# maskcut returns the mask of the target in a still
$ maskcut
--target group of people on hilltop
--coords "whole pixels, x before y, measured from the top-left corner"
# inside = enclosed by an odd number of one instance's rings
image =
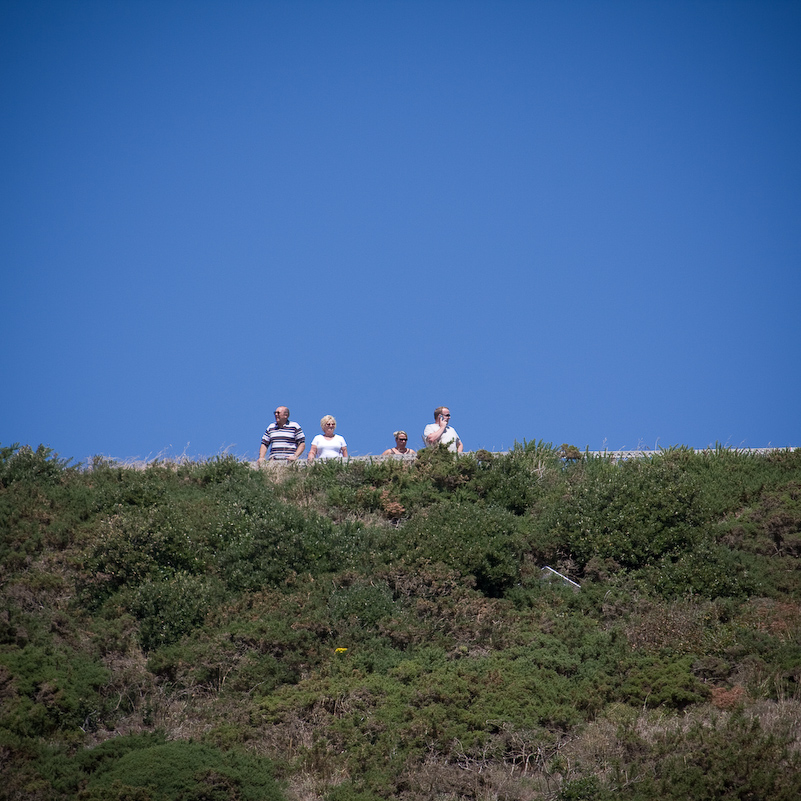
[[[306,445],[305,435],[300,425],[290,420],[289,407],[279,405],[274,412],[275,421],[268,426],[261,441],[258,463],[266,461],[296,461],[304,453]],[[307,457],[307,461],[335,459],[348,459],[347,443],[344,438],[336,433],[336,420],[332,415],[325,415],[320,422],[322,433],[314,437]],[[440,444],[455,452],[462,453],[463,445],[457,433],[450,424],[450,412],[448,407],[439,406],[434,411],[435,423],[427,425],[423,433],[424,446],[433,447]],[[394,431],[395,447],[384,451],[382,455],[414,456],[417,452],[408,447],[408,435],[404,430]]]

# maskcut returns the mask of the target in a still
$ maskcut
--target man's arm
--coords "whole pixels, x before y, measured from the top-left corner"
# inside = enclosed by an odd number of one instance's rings
[[[301,456],[305,449],[305,440],[300,442],[296,449],[295,453],[287,458],[288,461],[295,461]]]
[[[428,444],[433,445],[439,441],[447,427],[448,423],[444,417],[440,415],[438,420],[439,428],[440,429],[431,431],[425,438]]]
[[[262,462],[265,458],[267,453],[268,448],[267,447],[263,442],[260,447],[258,462]]]

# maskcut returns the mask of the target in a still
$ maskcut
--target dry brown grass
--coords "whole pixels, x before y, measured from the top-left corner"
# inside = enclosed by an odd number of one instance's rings
[[[765,598],[755,598],[748,602],[741,617],[743,624],[776,638],[784,643],[797,642],[801,641],[801,604]]]
[[[624,630],[629,643],[634,650],[655,651],[668,648],[675,653],[705,653],[706,640],[717,619],[717,613],[713,603],[707,602],[700,603],[682,600],[664,604],[650,603],[644,604],[639,611],[632,615]]]

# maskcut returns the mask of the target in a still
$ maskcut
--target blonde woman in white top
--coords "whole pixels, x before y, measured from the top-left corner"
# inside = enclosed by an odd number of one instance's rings
[[[335,459],[348,459],[347,443],[341,435],[335,434],[336,424],[335,417],[326,414],[320,421],[321,428],[323,433],[314,437],[308,456],[308,461],[311,462],[318,458],[322,460]]]

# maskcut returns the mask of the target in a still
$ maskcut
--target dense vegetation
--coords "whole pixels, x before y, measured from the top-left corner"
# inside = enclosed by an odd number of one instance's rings
[[[623,801],[734,799],[792,800],[801,797],[801,450],[754,455],[721,449],[699,454],[680,447],[622,463],[540,443],[520,443],[506,456],[423,451],[416,461],[253,468],[231,457],[134,469],[97,458],[88,469],[70,465],[45,448],[0,447],[0,797],[10,799],[134,801],[372,801],[380,799]],[[580,591],[543,567],[547,565],[581,585]]]

